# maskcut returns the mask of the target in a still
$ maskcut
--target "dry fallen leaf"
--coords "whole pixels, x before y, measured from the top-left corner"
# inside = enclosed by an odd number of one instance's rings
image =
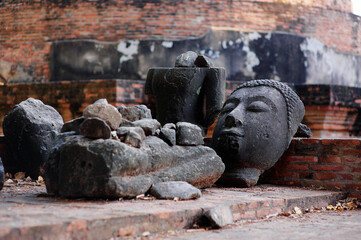
[[[44,179],[40,176],[39,175],[37,182],[37,183],[42,185],[43,183],[44,185]]]
[[[17,172],[15,175],[15,179],[24,179],[25,177],[25,172]]]
[[[296,206],[294,209],[295,214],[300,215],[302,215],[303,214],[301,209],[300,208]]]

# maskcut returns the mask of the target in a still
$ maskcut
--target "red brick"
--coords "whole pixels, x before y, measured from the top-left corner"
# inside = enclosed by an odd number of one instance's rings
[[[319,171],[343,171],[345,170],[345,166],[341,165],[312,165],[311,168],[312,170]]]
[[[262,218],[270,215],[274,215],[278,213],[281,213],[282,211],[282,209],[280,208],[272,208],[270,209],[258,209],[256,213],[257,217],[258,218]]]
[[[338,173],[339,179],[344,180],[354,180],[355,178],[353,174],[345,173]]]
[[[346,188],[349,189],[357,190],[361,190],[361,182],[357,184],[346,184]]]
[[[328,180],[335,179],[337,178],[337,174],[336,173],[326,172],[316,172],[318,173],[314,173],[314,179],[319,180]]]
[[[317,157],[313,156],[287,156],[285,159],[286,161],[291,162],[316,162],[318,161]]]
[[[359,139],[324,139],[322,140],[321,141],[322,145],[339,146],[360,146],[361,140]]]
[[[319,157],[319,162],[324,163],[341,163],[341,158],[339,157],[332,156],[322,157],[323,156]]]
[[[309,169],[308,165],[294,164],[288,164],[284,167],[288,170],[300,170],[304,171]]]
[[[245,212],[241,214],[240,219],[246,220],[247,219],[255,219],[256,217],[256,210],[249,210],[245,211]]]

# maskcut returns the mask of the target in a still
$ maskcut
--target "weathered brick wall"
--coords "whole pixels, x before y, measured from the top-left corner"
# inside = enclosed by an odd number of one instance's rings
[[[341,139],[328,139],[310,138],[312,139],[294,138],[290,147],[276,164],[276,165],[265,173],[263,177],[266,181],[274,184],[289,185],[308,187],[320,187],[328,189],[336,189],[345,191],[349,193],[353,196],[361,197],[361,139]]]
[[[49,81],[50,71],[48,59],[52,42],[64,39],[93,39],[105,41],[118,41],[122,39],[183,39],[201,35],[210,29],[225,29],[249,32],[260,32],[281,31],[288,32],[304,36],[312,36],[329,46],[345,52],[361,53],[361,29],[360,18],[351,14],[351,0],[259,0],[223,1],[219,0],[207,1],[196,1],[192,0],[178,1],[159,0],[149,1],[127,1],[123,0],[115,1],[106,0],[102,1],[49,1],[21,1],[5,0],[0,3],[0,59],[12,64],[16,67],[22,67],[34,81]]]
[[[0,119],[1,127],[0,134],[2,134],[2,123],[5,115],[17,104],[29,97],[31,97],[42,100],[44,103],[53,107],[62,115],[64,122],[82,116],[83,109],[90,104],[101,98],[106,98],[111,105],[118,106],[122,104],[127,105],[134,105],[148,102],[144,93],[144,81],[128,80],[91,80],[93,81],[60,82],[28,84],[30,83],[18,84],[12,84],[0,86]]]

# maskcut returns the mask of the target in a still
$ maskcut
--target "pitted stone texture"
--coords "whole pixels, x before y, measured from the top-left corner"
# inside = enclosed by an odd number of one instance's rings
[[[133,131],[129,131],[125,138],[124,142],[134,147],[139,148],[140,148],[142,142],[142,138],[137,132]]]
[[[168,182],[162,182],[154,184],[151,188],[149,192],[151,195],[159,199],[171,199],[178,198],[182,200],[187,200],[200,198],[201,196],[201,191],[193,186],[186,182],[180,181],[170,181]]]
[[[84,120],[84,121],[80,126],[80,134],[83,136],[94,139],[100,139],[98,138],[105,139],[109,139],[111,136],[111,130],[107,123],[103,120],[99,118],[95,117],[89,117]]]
[[[204,215],[205,216],[209,219],[211,223],[214,228],[221,228],[225,226],[233,223],[234,221],[233,217],[233,213],[231,207],[226,205],[219,205],[205,212]]]
[[[128,107],[124,107],[126,106],[122,105],[117,108],[118,110],[121,114],[123,118],[131,122],[143,119],[152,119],[151,111],[144,105],[139,105]]]
[[[212,149],[202,146],[190,147],[176,146],[170,147],[163,141],[156,137],[147,137],[143,143],[140,149],[129,146],[121,142],[109,139],[105,140],[101,139],[93,140],[79,136],[73,136],[52,151],[45,169],[52,169],[46,172],[46,186],[55,194],[66,197],[99,197],[108,198],[131,197],[146,193],[153,184],[166,181],[185,181],[199,188],[209,187],[220,177],[224,170],[224,164]]]
[[[5,179],[5,172],[1,158],[0,159],[0,190],[3,188]]]
[[[13,161],[14,171],[19,172],[24,172],[32,178],[37,179],[39,175],[40,166],[44,164],[48,157],[48,152],[54,140],[51,131],[59,132],[63,124],[63,120],[61,116],[53,107],[43,104],[43,102],[29,97],[28,99],[15,106],[4,119],[3,124],[3,129],[6,141],[13,155]]]
[[[140,120],[132,122],[126,122],[122,124],[122,127],[141,127],[144,131],[146,136],[151,136],[155,135],[156,130],[159,129],[160,129],[161,125],[156,119],[144,119]]]
[[[202,133],[202,129],[198,126],[197,125],[185,122],[178,122],[176,125],[177,129],[176,138],[177,145],[191,146],[200,145],[204,144]]]
[[[196,59],[194,63],[197,67],[202,67],[209,68],[214,67],[214,65],[212,61],[208,57],[201,55],[199,55]]]
[[[182,54],[177,57],[175,63],[175,67],[194,67],[196,66],[194,62],[198,56],[198,54],[192,51],[188,51],[188,52]]]
[[[122,117],[118,110],[107,102],[106,99],[99,99],[99,100],[92,104],[86,107],[83,112],[83,116],[86,118],[93,117],[97,117],[103,119],[110,127],[110,128],[114,130],[118,128],[122,122]]]
[[[80,132],[80,126],[83,122],[85,119],[84,117],[81,117],[74,119],[67,122],[62,126],[61,130],[62,134],[64,132],[68,132],[73,131],[77,133],[78,135]]]
[[[157,135],[169,145],[172,146],[176,145],[176,131],[174,129],[162,128],[161,130],[160,128],[159,135]]]

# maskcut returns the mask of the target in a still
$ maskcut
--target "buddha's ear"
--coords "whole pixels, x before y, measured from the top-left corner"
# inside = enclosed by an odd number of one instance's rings
[[[294,136],[295,137],[304,137],[308,138],[312,137],[312,133],[310,128],[306,125],[302,123],[300,123],[298,127],[297,131]]]

